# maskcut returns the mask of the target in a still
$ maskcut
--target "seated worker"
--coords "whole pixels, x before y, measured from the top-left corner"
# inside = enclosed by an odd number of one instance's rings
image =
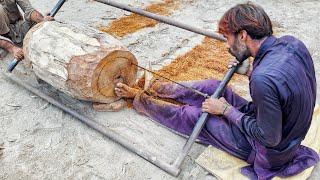
[[[14,58],[18,60],[22,60],[24,58],[23,51],[21,47],[23,42],[23,38],[31,27],[35,24],[44,21],[49,20],[53,20],[53,17],[48,16],[44,16],[33,8],[28,0],[0,0],[0,51],[3,49],[13,54]],[[24,17],[20,12],[18,6],[21,8],[24,13]]]
[[[189,136],[202,112],[208,112],[210,115],[198,138],[203,143],[212,145],[248,162],[250,165],[241,169],[241,173],[252,179],[270,179],[276,176],[285,177],[295,175],[316,164],[319,160],[319,155],[313,150],[300,144],[307,134],[311,123],[316,97],[316,81],[313,61],[305,45],[299,40],[291,36],[286,36],[279,38],[273,36],[272,25],[268,16],[262,8],[251,3],[237,5],[227,11],[220,20],[218,30],[227,40],[227,46],[231,54],[240,62],[250,57],[254,58],[254,62],[247,67],[241,67],[237,70],[245,68],[242,72],[248,76],[250,81],[249,85],[252,102],[247,101],[227,88],[220,99],[208,99],[176,84],[166,82],[154,81],[147,91],[138,90],[121,83],[117,84],[115,91],[118,96],[133,99],[134,108],[139,112],[174,130]],[[189,86],[206,94],[213,94],[220,82],[213,79],[209,80],[184,82],[184,85]],[[170,98],[182,103],[182,106],[159,100],[159,98]]]

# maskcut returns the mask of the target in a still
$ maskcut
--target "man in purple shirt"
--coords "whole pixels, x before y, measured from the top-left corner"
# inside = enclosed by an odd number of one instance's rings
[[[312,59],[305,45],[297,39],[291,36],[286,36],[279,38],[272,36],[272,25],[268,16],[262,8],[251,3],[237,5],[226,12],[219,22],[219,31],[226,38],[229,51],[237,60],[241,62],[249,57],[255,57],[252,65],[242,64],[237,73],[246,74],[250,79],[250,94],[253,102],[248,102],[227,88],[220,99],[207,99],[176,84],[155,81],[147,91],[141,91],[120,83],[116,87],[115,91],[118,96],[130,98],[134,98],[134,107],[137,111],[146,115],[166,126],[185,135],[190,135],[203,110],[211,114],[198,139],[203,143],[212,145],[248,162],[250,166],[242,168],[241,172],[252,179],[270,179],[275,176],[285,177],[295,175],[316,164],[319,160],[318,154],[310,148],[300,145],[310,126],[316,98],[316,78]],[[189,86],[207,94],[213,94],[220,81],[214,80],[203,80],[205,81],[184,82],[184,85]],[[153,97],[170,98],[184,104],[178,105],[160,100]]]

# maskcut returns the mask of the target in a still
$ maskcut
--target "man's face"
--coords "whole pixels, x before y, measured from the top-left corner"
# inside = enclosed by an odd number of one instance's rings
[[[250,50],[249,50],[248,46],[244,42],[240,40],[240,35],[228,34],[230,35],[225,35],[226,39],[227,37],[227,45],[229,53],[236,58],[239,62],[243,62],[245,60],[249,57],[251,56]]]

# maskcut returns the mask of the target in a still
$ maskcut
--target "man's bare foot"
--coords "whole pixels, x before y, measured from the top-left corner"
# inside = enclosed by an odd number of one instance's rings
[[[115,92],[118,97],[133,98],[134,98],[139,91],[139,90],[128,86],[125,84],[121,83],[117,83],[115,88]]]

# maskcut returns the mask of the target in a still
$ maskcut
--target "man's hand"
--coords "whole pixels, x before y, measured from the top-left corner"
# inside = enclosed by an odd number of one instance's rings
[[[220,99],[216,99],[210,98],[206,99],[202,104],[202,111],[214,115],[223,115],[230,106],[225,99],[226,98],[221,97]]]
[[[46,13],[45,17],[44,15],[43,21],[54,21],[55,20],[54,17],[50,16],[50,12]]]
[[[249,59],[247,59],[241,63],[238,67],[236,72],[239,74],[243,75],[250,76],[253,68],[250,62],[249,63]],[[229,69],[233,67],[238,65],[239,63],[240,62],[235,59],[234,59],[229,62],[228,67]]]
[[[46,14],[46,16],[44,16],[39,12],[35,10],[35,11],[32,12],[31,16],[31,20],[34,22],[39,23],[45,21],[52,21],[55,19],[49,15],[49,13]]]
[[[13,46],[10,50],[10,51],[13,55],[15,59],[16,58],[18,60],[22,60],[24,58],[24,54],[22,48],[15,46]]]
[[[19,47],[15,45],[11,42],[11,40],[7,39],[9,40],[4,40],[0,39],[0,47],[4,49],[13,54],[14,58],[16,58],[17,60],[21,60],[25,57],[24,56],[22,48]]]

